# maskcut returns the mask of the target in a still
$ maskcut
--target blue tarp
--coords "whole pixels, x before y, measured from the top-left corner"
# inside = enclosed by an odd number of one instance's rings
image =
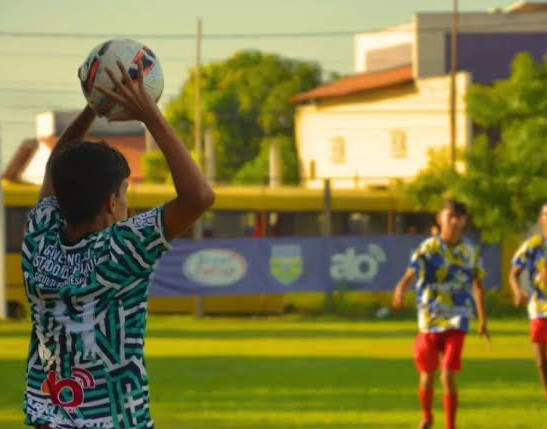
[[[201,295],[234,295],[277,294],[289,292],[323,292],[340,288],[348,290],[392,291],[408,265],[410,256],[425,236],[345,236],[306,238],[296,237],[275,239],[263,238],[194,241],[190,240],[178,240],[174,242],[173,249],[165,254],[158,263],[152,281],[151,295],[156,296]],[[486,285],[490,288],[499,288],[501,284],[501,254],[499,246],[482,246],[481,251],[487,272]]]

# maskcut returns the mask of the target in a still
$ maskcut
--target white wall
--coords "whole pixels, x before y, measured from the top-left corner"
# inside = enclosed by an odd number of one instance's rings
[[[385,92],[386,96],[382,99],[365,97],[355,102],[333,105],[324,107],[313,105],[302,106],[297,109],[296,124],[297,144],[303,168],[302,177],[310,177],[310,161],[314,159],[317,181],[307,183],[311,187],[320,186],[320,179],[330,177],[335,187],[346,187],[363,186],[367,184],[385,184],[394,178],[409,179],[427,165],[429,149],[450,145],[449,94],[449,77],[423,79],[417,82],[415,90]],[[466,73],[459,73],[458,77],[457,146],[465,146],[470,143],[471,133],[471,126],[467,113],[464,96],[470,84],[470,76]],[[392,130],[400,130],[407,134],[407,158],[397,159],[392,158]],[[345,139],[346,153],[346,163],[336,164],[331,161],[332,147],[331,139],[338,137]],[[355,175],[359,180],[355,182]]]
[[[40,185],[42,184],[45,172],[45,167],[51,153],[51,149],[43,142],[39,142],[38,147],[30,161],[24,170],[21,175],[21,179],[23,182]]]
[[[387,29],[381,32],[356,34],[354,38],[354,70],[356,73],[369,72],[397,67],[402,65],[411,64],[412,56],[412,46],[415,37],[414,26],[402,26],[392,29]],[[383,55],[375,61],[367,61],[367,54],[373,54],[381,50],[387,50]]]

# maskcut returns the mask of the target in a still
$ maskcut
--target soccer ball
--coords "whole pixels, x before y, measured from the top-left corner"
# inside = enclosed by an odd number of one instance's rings
[[[144,85],[149,95],[157,102],[162,94],[164,83],[162,68],[155,54],[148,47],[137,41],[130,39],[113,39],[99,45],[93,49],[78,71],[78,75],[84,95],[88,103],[99,116],[110,117],[121,110],[120,106],[114,101],[96,89],[94,85],[99,84],[114,91],[114,86],[106,71],[106,67],[110,68],[115,76],[121,81],[121,72],[117,65],[117,61],[122,61],[131,79],[136,79],[138,72],[138,61],[142,60],[144,76]]]

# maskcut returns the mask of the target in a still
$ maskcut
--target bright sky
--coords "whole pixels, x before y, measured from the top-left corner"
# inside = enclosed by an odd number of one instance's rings
[[[79,66],[91,49],[105,38],[49,38],[42,36],[20,38],[9,36],[1,32],[32,32],[114,34],[132,37],[138,34],[178,34],[195,32],[197,16],[202,17],[204,34],[325,32],[348,31],[366,31],[409,21],[416,11],[445,11],[451,9],[451,0],[212,0],[91,0],[0,0],[0,53],[3,60],[0,70],[0,129],[2,166],[6,163],[21,140],[35,135],[34,117],[37,112],[58,109],[74,109],[83,107],[85,101],[80,91],[76,73]],[[272,38],[242,38],[205,39],[203,43],[203,62],[222,59],[241,49],[258,49],[301,59],[317,61],[327,70],[351,74],[353,67],[353,37],[349,35],[341,37]],[[180,89],[194,60],[195,40],[171,40],[141,37],[157,54],[161,60],[165,76],[163,104]],[[490,8],[507,6],[511,0],[460,0],[460,11],[485,10]]]

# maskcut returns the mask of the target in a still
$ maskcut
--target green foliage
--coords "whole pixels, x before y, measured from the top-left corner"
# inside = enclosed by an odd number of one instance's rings
[[[519,54],[513,62],[511,75],[508,80],[497,82],[490,86],[474,85],[468,95],[468,106],[472,119],[479,128],[479,132],[472,145],[461,158],[464,165],[463,171],[452,171],[446,153],[433,153],[428,167],[418,175],[415,181],[405,189],[409,198],[422,208],[437,209],[444,193],[448,192],[467,203],[472,213],[475,226],[480,229],[485,240],[491,242],[500,241],[506,234],[521,233],[535,220],[539,209],[547,198],[547,152],[545,148],[547,141],[547,63],[536,63],[529,54]]]
[[[210,64],[202,68],[201,81],[202,113],[203,128],[211,131],[215,146],[216,165],[217,169],[216,176],[219,181],[229,182],[235,179],[241,183],[262,183],[264,179],[264,171],[259,171],[256,178],[252,178],[250,172],[256,172],[259,167],[266,165],[268,138],[290,139],[289,145],[283,146],[296,155],[293,138],[294,134],[294,106],[289,101],[293,95],[312,89],[321,83],[321,68],[316,64],[289,59],[256,51],[244,51],[236,54],[224,61]],[[167,107],[166,116],[184,142],[190,147],[194,145],[195,91],[195,71],[193,71],[183,87],[179,96],[171,101]],[[287,170],[298,169],[298,163],[290,159],[289,164],[283,167]],[[297,177],[298,172],[293,171],[288,174],[291,178]]]
[[[233,183],[238,184],[267,184],[269,179],[269,164],[270,148],[271,144],[276,143],[279,145],[279,150],[281,155],[282,173],[282,184],[294,185],[299,183],[299,170],[297,153],[293,138],[285,136],[277,136],[263,139],[260,144],[261,149],[259,153],[255,158],[244,165],[234,177]]]
[[[170,173],[168,165],[166,160],[164,156],[160,150],[153,150],[155,151],[146,152],[142,158],[142,162],[145,179],[146,183],[165,183],[170,180]]]
[[[252,160],[246,163],[236,174],[232,181],[235,184],[245,184],[243,185],[258,184],[267,185],[269,178],[269,145],[263,145],[258,155]]]

